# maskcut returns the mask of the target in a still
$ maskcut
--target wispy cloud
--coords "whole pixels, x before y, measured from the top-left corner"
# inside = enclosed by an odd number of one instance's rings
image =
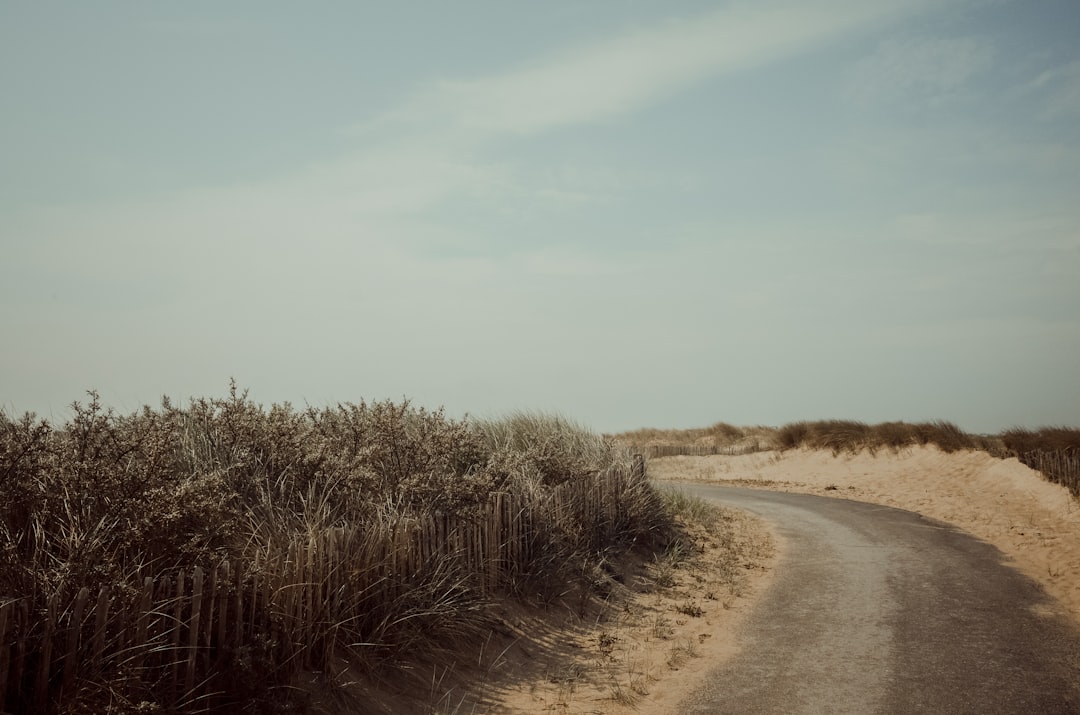
[[[642,107],[710,77],[763,65],[825,44],[844,34],[874,26],[924,4],[915,0],[889,3],[842,0],[814,3],[785,1],[768,3],[737,3],[697,18],[671,20],[656,28],[638,29],[596,44],[565,51],[504,73],[473,79],[445,80],[422,90],[392,117],[414,121],[449,121],[462,128],[504,133],[530,134],[561,126],[600,121]]]
[[[937,103],[959,92],[966,83],[992,63],[994,52],[992,43],[984,38],[963,37],[959,38],[916,38],[904,40],[889,39],[880,43],[874,53],[855,64],[850,73],[847,84],[848,97],[858,104],[865,105],[908,103],[914,100],[930,103]]]
[[[1045,92],[1044,108],[1042,119],[1050,121],[1076,119],[1080,118],[1080,59],[1066,65],[1044,72],[1031,83],[1031,88]]]

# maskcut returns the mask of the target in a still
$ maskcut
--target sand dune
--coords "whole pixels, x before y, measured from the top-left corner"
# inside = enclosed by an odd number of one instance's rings
[[[1000,460],[981,452],[943,453],[935,447],[917,447],[894,453],[838,455],[820,451],[764,452],[739,456],[666,457],[649,460],[649,473],[658,481],[728,482],[738,485],[811,493],[883,504],[914,511],[950,523],[997,546],[1015,567],[1040,583],[1080,624],[1080,504],[1062,487],[1052,484],[1015,460]],[[538,663],[532,658],[508,664],[515,678],[495,677],[488,684],[489,712],[593,712],[608,715],[639,712],[677,713],[687,693],[700,687],[713,669],[740,651],[739,628],[772,577],[772,558],[762,558],[747,580],[741,597],[722,604],[702,598],[698,602],[708,610],[701,619],[681,617],[676,607],[702,588],[694,580],[718,568],[724,557],[718,550],[708,550],[693,569],[678,571],[680,582],[672,588],[630,599],[617,623],[596,624],[592,629],[564,630],[559,638],[569,646],[556,654],[558,665]],[[597,651],[598,633],[617,635],[615,651],[603,657]],[[661,638],[648,629],[649,618],[669,617],[672,631]],[[675,664],[666,663],[681,644],[694,643],[694,655]],[[572,686],[552,677],[551,673],[576,668],[581,675]],[[629,693],[642,679],[646,687],[630,702],[612,695]]]
[[[1050,483],[1015,459],[1001,460],[982,452],[945,453],[934,447],[915,447],[894,454],[887,452],[836,455],[821,451],[764,452],[741,456],[667,457],[649,461],[650,474],[657,480],[729,481],[761,487],[813,493],[882,504],[915,511],[952,524],[997,546],[1019,570],[1040,583],[1080,624],[1080,503],[1063,487]]]

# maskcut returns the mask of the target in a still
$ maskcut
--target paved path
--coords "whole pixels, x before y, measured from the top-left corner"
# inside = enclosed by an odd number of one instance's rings
[[[853,715],[935,713],[1051,715],[1080,712],[1080,632],[1034,582],[1005,565],[999,550],[954,528],[910,512],[875,505],[816,496],[717,486],[681,485],[687,491],[760,514],[774,525],[786,544],[773,581],[745,623],[742,652],[711,675],[706,691],[691,695],[679,710],[680,715],[715,714],[747,715],[752,713]]]

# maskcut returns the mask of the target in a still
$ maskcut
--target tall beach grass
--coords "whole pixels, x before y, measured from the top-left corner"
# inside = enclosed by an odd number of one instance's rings
[[[103,408],[93,392],[64,424],[0,413],[0,712],[300,712],[305,693],[293,685],[298,674],[309,669],[377,672],[389,664],[483,642],[493,627],[488,606],[496,597],[543,604],[575,589],[589,589],[589,570],[612,553],[639,545],[663,546],[673,522],[631,452],[560,416],[524,413],[493,420],[457,419],[404,402],[345,403],[322,409],[258,405],[233,384],[227,396],[121,414]],[[155,607],[161,593],[177,594]]]

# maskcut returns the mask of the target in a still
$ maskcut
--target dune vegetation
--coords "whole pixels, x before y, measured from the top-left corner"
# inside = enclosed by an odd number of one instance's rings
[[[652,562],[685,541],[679,504],[650,484],[643,455],[728,454],[797,449],[855,452],[934,445],[944,451],[983,450],[1002,458],[1015,457],[1080,495],[1080,430],[1058,427],[972,436],[949,422],[868,424],[839,420],[792,423],[779,428],[718,424],[697,430],[645,430],[604,437],[559,416],[523,413],[493,420],[457,419],[404,402],[344,403],[321,409],[258,405],[233,384],[227,396],[118,414],[101,406],[95,392],[63,423],[0,413],[0,711],[12,713],[304,713],[342,682],[389,682],[395,674],[455,662],[464,653],[484,651],[494,633],[506,630],[497,603],[570,610],[598,594],[605,600],[618,579],[611,565],[632,551]]]
[[[1067,487],[1074,496],[1080,497],[1080,429],[1060,426],[1045,427],[1037,429],[1013,428],[994,435],[970,434],[949,421],[911,423],[900,421],[869,424],[860,421],[834,420],[791,422],[778,428],[761,426],[739,427],[723,422],[704,428],[677,430],[642,429],[619,434],[611,437],[632,451],[655,457],[680,455],[739,454],[773,450],[805,449],[830,451],[834,454],[899,450],[910,447],[932,445],[947,453],[963,450],[980,450],[1002,459],[1013,458],[1038,471],[1049,480]]]
[[[305,684],[343,671],[358,678],[482,643],[497,625],[489,605],[498,598],[541,606],[603,586],[605,561],[633,548],[663,550],[674,537],[672,518],[632,452],[561,417],[524,413],[497,420],[458,420],[402,402],[346,403],[323,409],[257,405],[233,385],[227,398],[194,400],[182,408],[168,403],[125,416],[102,408],[95,393],[64,424],[0,414],[0,712],[306,712],[312,693]]]

